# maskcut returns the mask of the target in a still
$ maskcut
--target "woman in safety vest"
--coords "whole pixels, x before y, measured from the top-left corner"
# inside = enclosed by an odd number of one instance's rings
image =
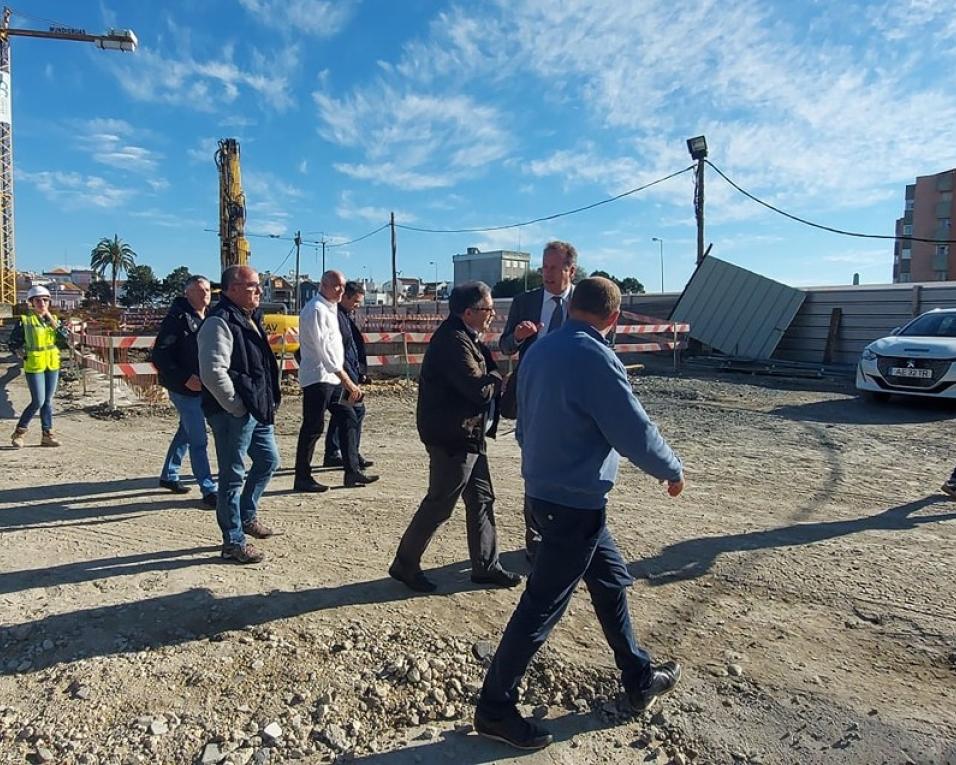
[[[21,349],[24,357],[23,369],[31,395],[31,402],[22,413],[11,439],[14,448],[21,448],[30,422],[39,409],[41,419],[42,433],[41,445],[51,447],[61,446],[52,433],[52,403],[58,382],[60,365],[60,346],[66,339],[66,329],[55,315],[50,312],[51,294],[44,286],[32,286],[27,295],[30,309],[20,317],[11,334],[9,345],[14,350]]]

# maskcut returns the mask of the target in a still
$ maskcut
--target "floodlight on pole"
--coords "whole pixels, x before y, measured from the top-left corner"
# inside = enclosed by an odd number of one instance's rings
[[[661,292],[664,293],[664,267],[663,244],[663,239],[656,237],[652,237],[651,240],[659,243],[660,253],[661,279]]]
[[[692,158],[697,162],[694,200],[697,229],[697,264],[700,264],[704,256],[704,162],[708,154],[707,142],[704,136],[700,135],[687,140],[687,148]]]

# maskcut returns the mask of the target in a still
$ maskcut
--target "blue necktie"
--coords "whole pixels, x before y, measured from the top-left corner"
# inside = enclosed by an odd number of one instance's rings
[[[564,318],[561,296],[554,296],[550,299],[555,302],[555,307],[549,322],[548,333],[554,332],[562,326]]]

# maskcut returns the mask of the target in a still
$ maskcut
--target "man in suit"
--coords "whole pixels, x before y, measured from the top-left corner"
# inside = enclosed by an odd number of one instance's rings
[[[567,317],[577,265],[577,252],[573,245],[560,241],[550,241],[544,246],[542,266],[543,287],[522,293],[514,298],[499,345],[500,350],[508,356],[518,353],[520,361],[536,340],[560,328]],[[524,505],[526,553],[529,560],[533,560],[541,536],[535,525],[526,497]]]
[[[519,576],[502,568],[499,560],[494,514],[494,495],[486,451],[486,437],[494,438],[498,421],[498,402],[502,379],[489,350],[480,340],[481,333],[487,331],[495,313],[490,288],[482,282],[471,282],[454,287],[449,298],[450,316],[439,326],[427,348],[420,375],[416,418],[419,435],[429,455],[429,483],[427,492],[403,536],[389,571],[389,575],[418,592],[433,592],[437,587],[421,570],[421,559],[437,528],[449,518],[460,496],[464,499],[472,582],[502,587],[514,587],[522,581]]]

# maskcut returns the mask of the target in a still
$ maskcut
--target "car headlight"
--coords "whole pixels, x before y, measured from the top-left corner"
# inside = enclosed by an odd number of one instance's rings
[[[868,347],[863,350],[862,355],[862,359],[866,361],[874,361],[878,358],[877,354],[870,348]]]

